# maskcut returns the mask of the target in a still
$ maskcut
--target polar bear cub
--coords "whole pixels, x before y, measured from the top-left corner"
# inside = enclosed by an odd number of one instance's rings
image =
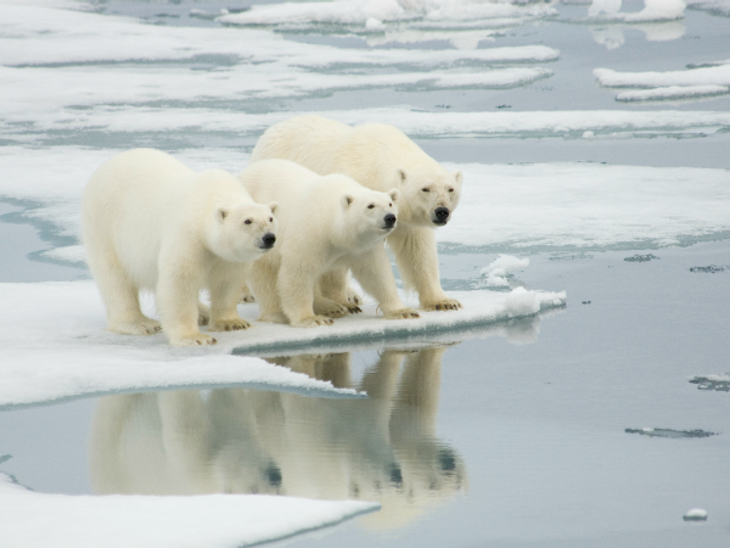
[[[255,203],[233,175],[220,170],[212,170],[196,173],[164,152],[150,149],[135,149],[120,154],[104,163],[92,176],[83,194],[82,233],[92,274],[98,285],[106,309],[109,331],[139,335],[152,334],[162,329],[172,345],[208,345],[217,342],[212,336],[201,334],[198,327],[200,315],[206,320],[207,312],[198,301],[200,289],[207,288],[211,298],[210,331],[246,330],[251,325],[237,314],[237,304],[240,292],[251,263],[272,249],[276,239],[275,202],[266,206]],[[145,316],[140,309],[139,292],[143,289],[153,289],[162,324]]]
[[[406,287],[418,293],[421,308],[427,310],[449,310],[461,308],[459,301],[448,297],[441,287],[436,243],[433,229],[447,224],[459,201],[462,179],[461,171],[448,172],[398,129],[390,125],[372,123],[353,127],[316,115],[302,115],[277,124],[265,131],[252,152],[250,162],[271,158],[287,159],[300,164],[320,174],[341,173],[351,177],[366,187],[374,190],[385,191],[394,187],[400,190],[398,226],[389,234],[387,241],[395,257],[397,266]]]
[[[249,283],[260,309],[260,320],[309,327],[333,323],[331,318],[343,315],[350,305],[347,298],[347,273],[350,269],[365,291],[374,297],[386,318],[415,318],[420,316],[415,309],[405,307],[398,295],[388,255],[384,247],[384,240],[394,229],[397,223],[399,191],[380,192],[367,189],[347,176],[339,174],[321,176],[295,163],[283,160],[267,160],[251,164],[238,177],[256,201],[276,201],[279,205],[279,239],[275,249],[253,265]]]

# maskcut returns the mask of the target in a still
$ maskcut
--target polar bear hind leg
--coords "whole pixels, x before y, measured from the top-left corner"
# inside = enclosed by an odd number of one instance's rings
[[[106,250],[99,254],[93,254],[98,259],[91,261],[91,269],[98,286],[107,311],[108,331],[132,335],[152,335],[162,330],[161,323],[144,315],[141,310],[139,299],[139,289],[126,274],[114,250]]]

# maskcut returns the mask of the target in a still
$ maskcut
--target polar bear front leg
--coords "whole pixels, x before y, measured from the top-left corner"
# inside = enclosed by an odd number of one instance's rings
[[[398,295],[396,285],[387,252],[383,246],[376,246],[369,251],[359,254],[352,262],[352,272],[365,291],[371,295],[377,300],[385,318],[390,319],[411,319],[420,317],[418,311],[404,305]]]
[[[162,318],[163,331],[167,334],[170,344],[176,346],[212,345],[218,342],[213,337],[200,333],[198,326],[199,315],[198,304],[198,295],[202,284],[201,275],[192,268],[187,269],[183,267],[176,261],[165,261],[162,254],[160,261],[159,278],[156,296],[156,302]]]
[[[243,276],[228,276],[222,275],[225,271],[236,267],[223,268],[213,269],[210,282],[209,289],[211,300],[211,315],[209,331],[235,331],[248,329],[252,325],[246,320],[241,318],[238,313],[237,308],[240,297],[240,289]],[[239,269],[245,268],[240,265]]]
[[[436,242],[432,228],[399,226],[388,238],[388,243],[394,254],[399,272],[406,288],[417,290],[421,309],[429,311],[434,310],[444,311],[449,310],[456,310],[463,307],[458,300],[450,298],[440,286],[439,266]]]
[[[351,313],[358,313],[362,311],[358,305],[350,301],[348,295],[348,287],[349,269],[345,268],[340,268],[327,272],[320,277],[318,282],[315,286],[314,299],[314,310],[316,314],[327,316],[333,318],[338,318]]]
[[[258,321],[287,324],[288,320],[281,309],[281,303],[278,293],[277,282],[280,264],[280,259],[271,253],[255,261],[252,266],[248,279],[249,284],[259,308],[259,312]]]
[[[318,272],[310,265],[290,261],[283,262],[279,272],[277,286],[282,308],[284,313],[293,327],[314,327],[322,325],[331,325],[334,321],[326,316],[315,314],[314,308],[314,298],[315,284],[318,280]]]

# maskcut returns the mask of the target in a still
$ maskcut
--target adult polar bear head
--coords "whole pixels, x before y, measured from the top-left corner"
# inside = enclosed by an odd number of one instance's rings
[[[360,186],[351,185],[348,177],[338,174],[333,174],[323,177],[322,185],[331,186],[333,190],[342,188],[343,184],[350,186],[340,197],[339,202],[341,213],[335,217],[334,227],[335,231],[334,239],[339,247],[353,250],[370,248],[381,241],[396,227],[400,192],[394,188],[385,193],[373,191]]]
[[[274,216],[278,207],[276,201],[265,205],[249,202],[231,206],[223,206],[216,209],[212,217],[208,219],[205,241],[208,249],[216,255],[230,262],[249,262],[254,258],[259,257],[272,248],[276,240],[275,234],[276,220]]]

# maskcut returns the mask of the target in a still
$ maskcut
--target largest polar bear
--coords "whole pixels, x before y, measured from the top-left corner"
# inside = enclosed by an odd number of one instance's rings
[[[266,206],[255,203],[233,175],[220,170],[212,170],[196,173],[166,153],[151,149],[136,149],[119,154],[106,162],[94,173],[83,194],[82,233],[89,265],[106,307],[109,330],[126,334],[152,334],[162,328],[173,345],[215,344],[213,336],[200,333],[198,294],[204,286],[211,293],[210,330],[221,331],[244,329],[250,325],[238,315],[237,306],[240,290],[252,262],[271,249],[275,241],[275,202]],[[139,292],[142,288],[154,290],[162,324],[145,316],[140,309]]]
[[[395,187],[400,190],[398,227],[386,238],[395,257],[397,266],[406,287],[417,291],[422,310],[447,310],[460,308],[461,304],[445,294],[440,285],[437,250],[433,228],[446,225],[459,200],[462,178],[460,171],[450,173],[428,155],[402,132],[391,125],[371,123],[353,127],[316,115],[302,115],[277,124],[266,130],[253,150],[250,161],[254,162],[269,158],[280,158],[296,162],[320,174],[342,173],[351,177],[366,187],[383,192]]]
[[[297,164],[284,160],[266,160],[251,164],[239,174],[239,179],[255,200],[263,202],[273,200],[279,204],[279,240],[275,250],[254,264],[249,282],[259,306],[261,320],[290,324],[296,327],[310,327],[332,323],[331,318],[346,314],[349,307],[346,283],[349,268],[364,289],[378,301],[381,310],[386,318],[416,318],[420,315],[415,309],[404,306],[399,296],[384,243],[386,236],[396,227],[398,190],[393,188],[388,193],[369,190],[343,174],[319,175]],[[328,282],[320,284],[323,276]]]

